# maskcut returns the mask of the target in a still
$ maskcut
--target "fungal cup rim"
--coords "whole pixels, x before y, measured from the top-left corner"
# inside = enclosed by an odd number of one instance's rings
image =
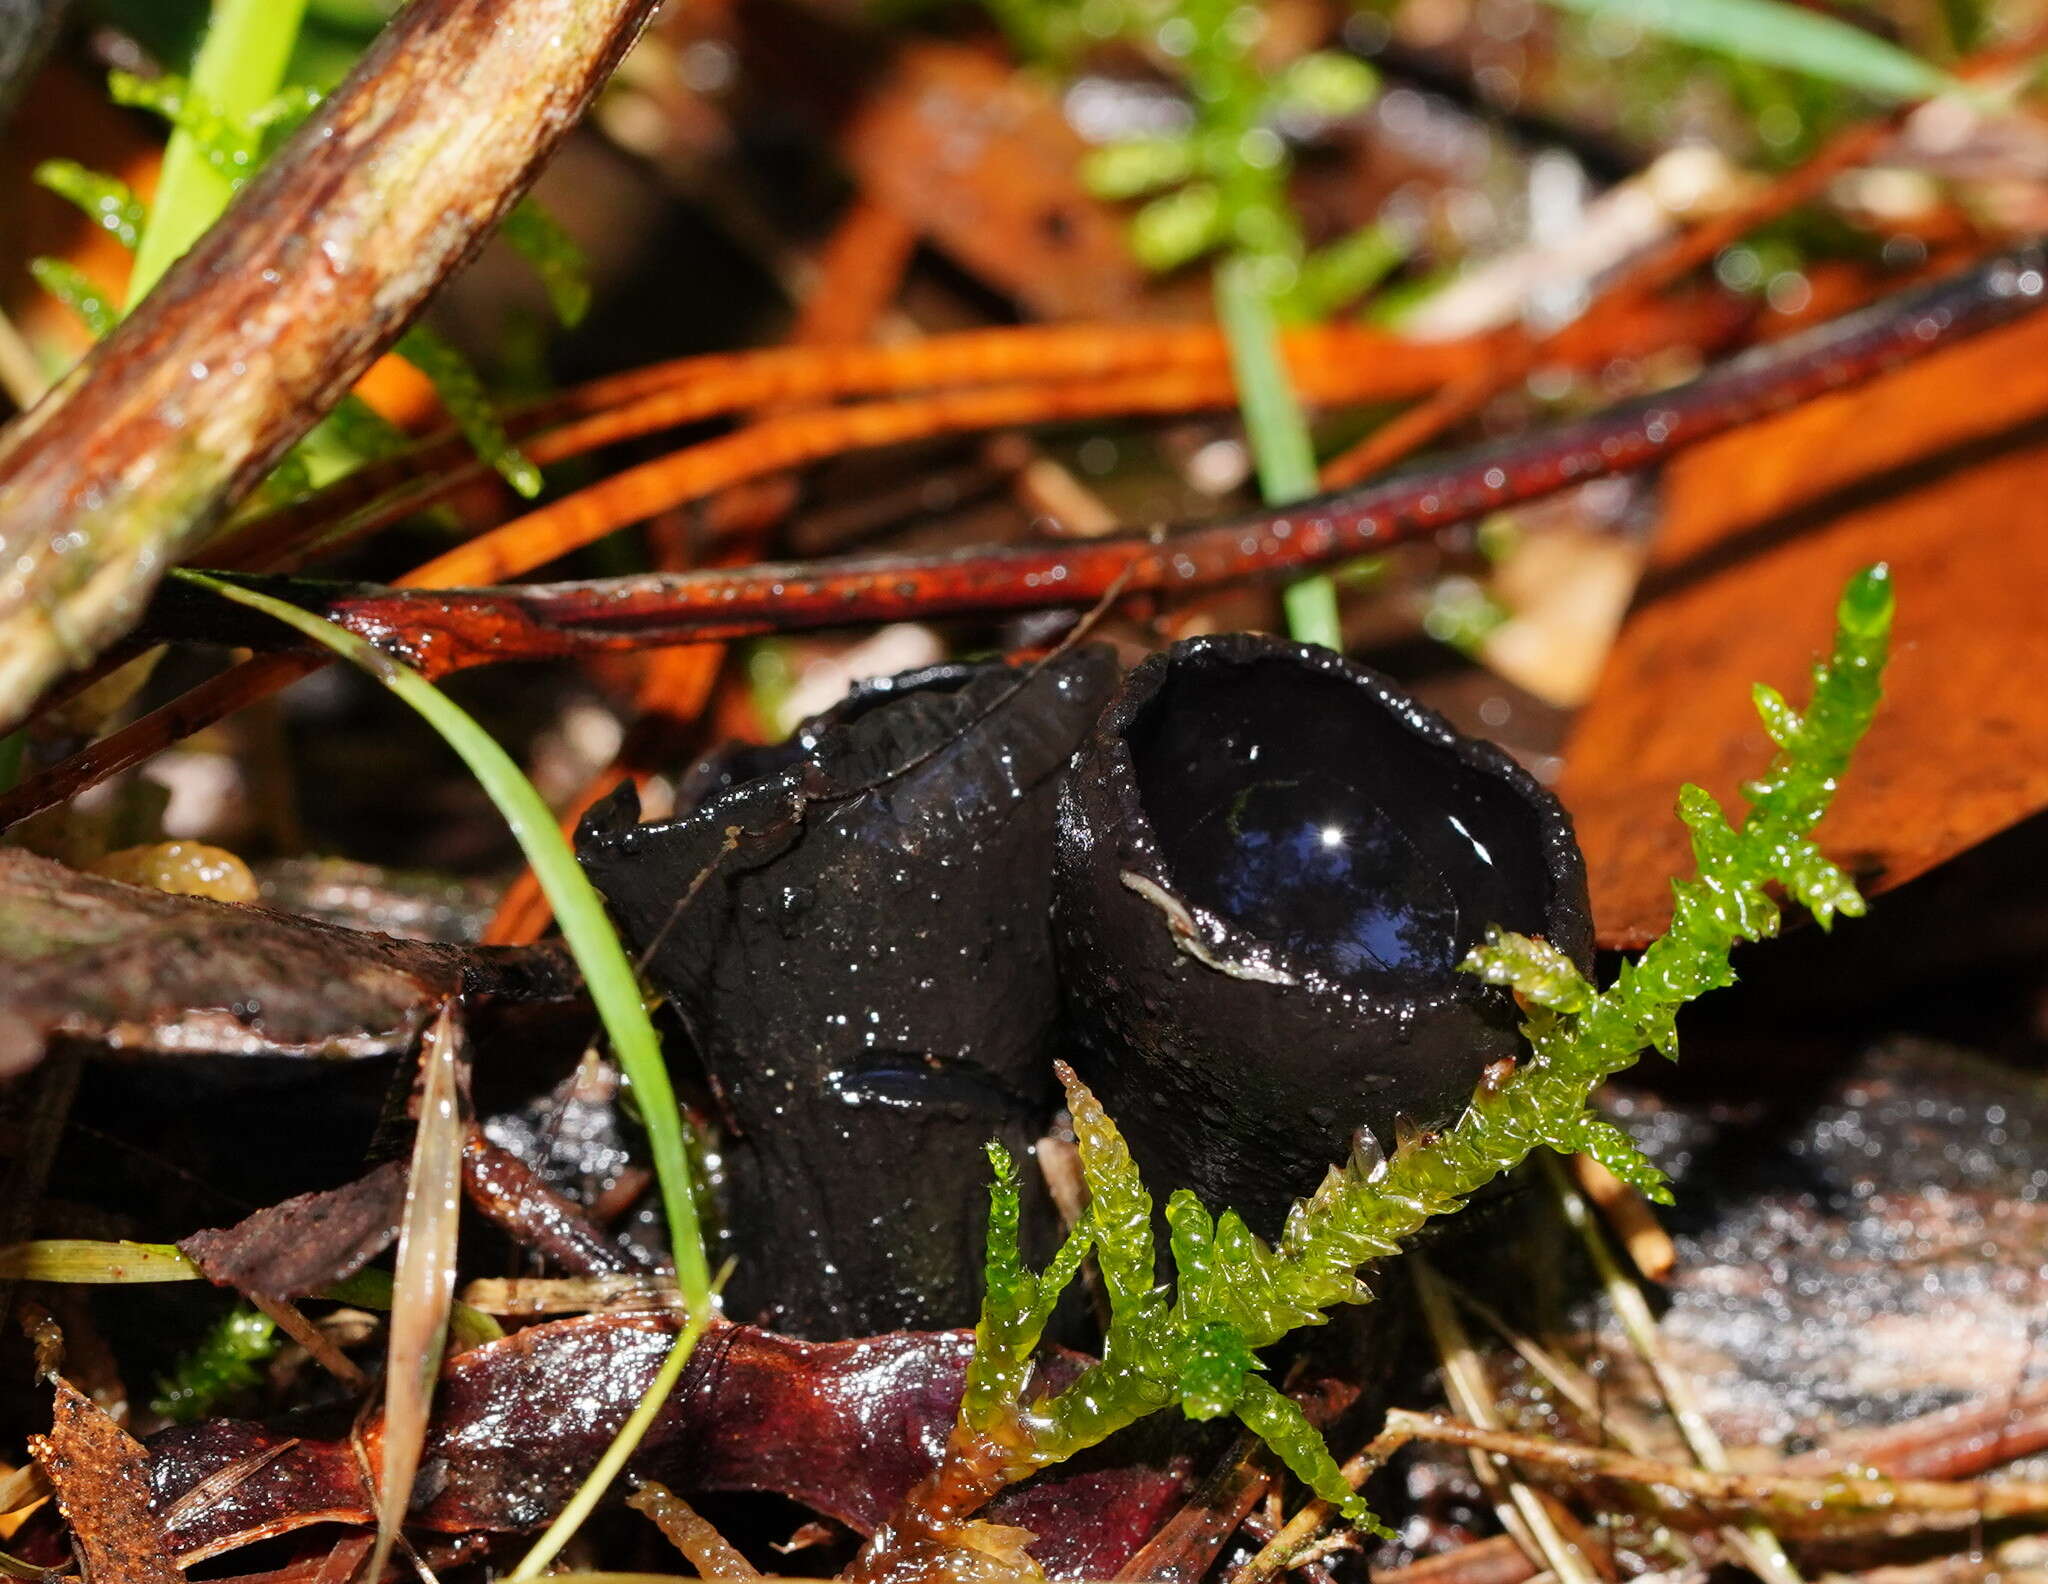
[[[1552,792],[1498,744],[1462,733],[1383,674],[1328,649],[1261,633],[1209,634],[1179,641],[1130,669],[1077,756],[1076,765],[1091,759],[1118,811],[1118,868],[1126,890],[1160,911],[1181,952],[1213,971],[1372,1004],[1419,1008],[1499,994],[1454,966],[1440,973],[1412,969],[1338,977],[1193,900],[1176,882],[1141,789],[1131,737],[1179,667],[1224,667],[1271,661],[1305,664],[1341,683],[1364,690],[1371,703],[1427,749],[1446,754],[1463,766],[1501,784],[1526,807],[1537,825],[1547,894],[1542,902],[1543,934],[1583,968],[1591,966],[1592,938],[1584,866],[1568,813]]]

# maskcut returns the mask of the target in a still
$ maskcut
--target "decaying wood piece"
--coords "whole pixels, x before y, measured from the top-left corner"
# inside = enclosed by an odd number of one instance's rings
[[[356,71],[115,334],[0,441],[0,726],[15,724],[44,685],[121,636],[162,571],[198,542],[404,328],[443,279],[471,254],[569,128],[654,8],[655,0],[414,0],[365,54]]]

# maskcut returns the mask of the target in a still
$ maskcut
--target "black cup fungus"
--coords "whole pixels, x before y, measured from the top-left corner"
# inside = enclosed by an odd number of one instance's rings
[[[998,664],[942,666],[867,685],[781,743],[707,759],[684,783],[696,806],[669,822],[639,826],[630,788],[591,813],[579,834],[579,854],[631,944],[690,1028],[724,1112],[727,1235],[740,1260],[726,1294],[728,1314],[805,1337],[837,1337],[973,1323],[979,1304],[989,1138],[1026,1159],[1051,1115],[1059,1006],[1048,919],[1056,780],[1116,683],[1108,651],[1088,647],[1033,669]],[[1027,1234],[1042,1258],[1058,1230],[1034,1170],[1025,1170]]]
[[[1490,922],[1548,939],[1590,967],[1591,930],[1582,860],[1562,806],[1500,748],[1462,736],[1384,679],[1327,651],[1248,634],[1187,640],[1137,666],[1086,741],[1061,789],[1054,927],[1081,1071],[1125,1132],[1155,1194],[1188,1185],[1213,1209],[1234,1208],[1267,1237],[1366,1126],[1390,1149],[1399,1119],[1430,1126],[1454,1117],[1489,1064],[1525,1052],[1510,995],[1455,970]]]

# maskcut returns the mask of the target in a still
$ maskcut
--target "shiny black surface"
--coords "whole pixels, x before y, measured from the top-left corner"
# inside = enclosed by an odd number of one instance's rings
[[[1585,966],[1592,950],[1583,869],[1564,810],[1501,750],[1458,734],[1383,678],[1323,651],[1249,634],[1189,640],[1137,667],[1086,742],[1062,789],[1054,918],[1078,1067],[1119,1122],[1155,1195],[1189,1186],[1213,1209],[1236,1208],[1261,1235],[1276,1235],[1293,1200],[1309,1192],[1364,1127],[1391,1149],[1401,1118],[1429,1126],[1453,1117],[1489,1064],[1525,1053],[1512,998],[1456,969],[1490,923],[1548,937]]]
[[[1526,930],[1541,928],[1540,831],[1514,787],[1462,765],[1449,752],[1419,753],[1415,734],[1395,710],[1362,707],[1358,690],[1341,680],[1270,659],[1239,668],[1207,667],[1172,677],[1136,721],[1128,739],[1142,804],[1177,894],[1334,979],[1367,982],[1405,974],[1448,975],[1491,921]]]
[[[721,1110],[728,1248],[741,1260],[726,1294],[728,1314],[820,1339],[972,1322],[979,1305],[988,1139],[1000,1139],[1023,1164],[1028,1240],[1044,1255],[1057,1231],[1031,1152],[1053,1113],[1060,1012],[1048,919],[1056,780],[1114,684],[1108,654],[1084,649],[1036,670],[999,664],[939,667],[868,685],[779,744],[714,755],[687,778],[700,804],[666,824],[634,826],[624,803],[596,814],[579,836],[579,853],[636,951],[653,950],[649,972],[689,1026]]]

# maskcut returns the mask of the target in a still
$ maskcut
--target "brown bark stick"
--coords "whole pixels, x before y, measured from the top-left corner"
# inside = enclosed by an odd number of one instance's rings
[[[348,80],[115,333],[0,441],[0,724],[13,725],[54,677],[92,657],[127,630],[162,571],[202,538],[404,329],[439,284],[481,244],[630,44],[656,0],[415,0],[371,47]]]

